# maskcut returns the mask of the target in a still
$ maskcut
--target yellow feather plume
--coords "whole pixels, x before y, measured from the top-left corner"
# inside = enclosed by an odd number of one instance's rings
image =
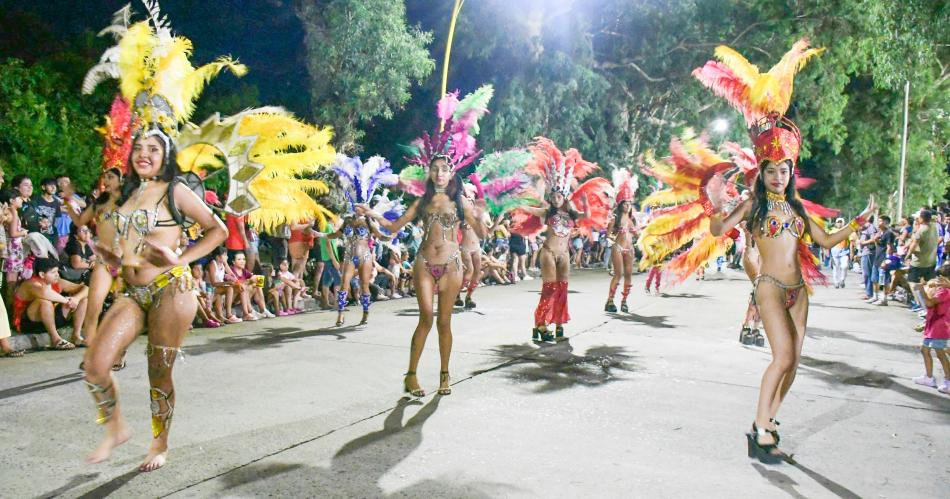
[[[129,27],[126,33],[118,43],[119,50],[118,65],[120,76],[120,92],[127,102],[133,102],[136,95],[146,88],[146,83],[153,71],[149,68],[151,60],[150,56],[158,42],[147,22],[140,22]]]
[[[698,193],[690,191],[679,191],[670,189],[666,189],[651,194],[640,204],[645,207],[666,206],[678,205],[698,199]]]
[[[761,74],[758,68],[733,49],[722,45],[715,49],[715,56],[737,76],[748,87],[745,91],[749,109],[754,117],[763,116],[771,112],[785,113],[790,105],[795,74],[803,68],[810,59],[824,52],[824,48],[808,48],[809,43],[807,39],[800,39],[767,73]]]

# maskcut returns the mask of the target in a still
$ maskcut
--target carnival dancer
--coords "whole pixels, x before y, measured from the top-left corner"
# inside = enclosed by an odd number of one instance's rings
[[[227,199],[226,207],[239,216],[255,206],[260,221],[275,223],[317,215],[319,206],[308,197],[304,189],[318,190],[315,184],[298,184],[294,177],[333,160],[328,133],[298,123],[278,108],[253,109],[222,120],[217,114],[199,126],[188,123],[196,99],[206,82],[225,68],[241,76],[246,68],[226,57],[196,69],[190,63],[191,41],[174,35],[155,4],[150,4],[149,19],[127,27],[124,22],[105,31],[119,34],[118,46],[109,50],[85,78],[92,88],[107,77],[118,77],[121,95],[134,108],[131,169],[115,208],[105,215],[103,225],[111,225],[113,237],[99,240],[95,251],[103,262],[118,269],[126,287],[103,318],[87,358],[85,383],[97,407],[97,422],[105,426],[106,436],[86,460],[91,463],[101,462],[130,437],[130,431],[121,414],[117,384],[110,370],[117,359],[145,328],[153,438],[139,471],[152,471],[165,465],[175,400],[172,370],[198,306],[189,265],[225,241],[227,229],[195,191],[200,185],[185,184],[180,174],[186,169],[194,173],[198,165],[214,165],[219,154],[229,167],[229,191],[241,194]],[[179,246],[187,228],[201,227],[201,234],[186,249]]]
[[[597,164],[585,161],[577,150],[572,148],[562,153],[551,139],[537,137],[530,148],[534,158],[525,168],[526,173],[538,177],[545,193],[542,205],[537,207],[523,207],[514,211],[512,217],[512,231],[528,237],[535,235],[545,227],[545,241],[540,250],[542,285],[540,300],[534,315],[533,341],[553,343],[564,336],[563,325],[570,320],[567,303],[568,281],[570,270],[569,240],[575,228],[604,230],[606,226],[609,210],[607,195],[611,188],[609,180],[601,177],[593,178],[579,185],[579,180],[585,178],[598,168]],[[552,325],[556,329],[552,332],[548,327]]]
[[[722,145],[722,150],[730,155],[730,159],[739,169],[738,173],[742,176],[744,185],[748,190],[742,194],[747,197],[754,187],[755,180],[759,173],[759,167],[753,151],[734,142],[727,142]],[[761,333],[761,319],[754,300],[754,290],[750,295],[749,305],[740,332],[739,341],[747,345],[764,346],[765,340]],[[755,278],[759,273],[759,253],[754,240],[744,221],[738,225],[742,232],[744,245],[743,258],[743,266],[750,282],[754,284]],[[809,215],[818,223],[824,225],[824,218],[838,215],[838,211],[801,198],[802,203]],[[815,179],[800,177],[797,167],[794,171],[796,189],[806,189],[815,183]],[[841,227],[845,226],[842,219]]]
[[[528,183],[528,178],[521,172],[532,157],[531,153],[520,148],[507,151],[496,152],[482,158],[476,167],[476,173],[471,174],[464,185],[466,198],[473,203],[484,200],[487,208],[482,223],[491,224],[491,220],[501,220],[507,212],[515,208],[529,205],[533,199],[524,189]],[[476,233],[468,224],[462,224],[462,260],[466,270],[461,291],[455,305],[470,309],[477,307],[472,296],[481,279],[482,271],[482,253],[481,242]],[[461,292],[465,292],[466,296],[463,303],[461,297]]]
[[[344,322],[344,309],[347,303],[349,284],[354,276],[358,276],[361,293],[359,299],[363,313],[360,326],[368,323],[371,300],[370,288],[375,262],[374,254],[372,248],[373,240],[390,239],[379,231],[379,226],[369,216],[357,214],[356,206],[368,203],[374,199],[374,194],[379,187],[397,185],[399,178],[393,173],[388,161],[380,156],[373,156],[363,164],[359,157],[348,157],[338,153],[336,162],[333,167],[340,181],[346,203],[347,211],[343,216],[343,223],[335,233],[325,235],[318,232],[317,237],[342,238],[344,242],[344,254],[342,272],[343,285],[337,294],[337,317],[336,326],[342,326]],[[394,220],[404,213],[404,206],[400,203],[390,204],[386,202],[385,207],[377,213],[388,220]]]
[[[622,292],[620,311],[626,313],[628,309],[627,299],[632,285],[631,278],[634,267],[635,254],[634,245],[638,229],[635,216],[634,197],[638,187],[638,177],[632,174],[630,170],[625,168],[618,168],[613,171],[612,175],[615,206],[612,217],[607,230],[608,237],[613,238],[613,243],[611,256],[614,272],[610,283],[605,311],[611,313],[617,312],[617,308],[614,303],[614,299],[622,274],[624,285]]]
[[[415,397],[426,396],[415,375],[428,334],[433,326],[433,297],[437,291],[439,301],[436,325],[439,337],[440,371],[438,394],[447,395],[452,393],[449,366],[452,344],[451,322],[454,302],[460,291],[463,277],[460,246],[457,236],[461,222],[465,221],[482,238],[488,229],[482,222],[483,207],[465,200],[460,171],[471,164],[479,155],[473,135],[477,130],[477,119],[487,112],[487,104],[493,92],[492,87],[484,86],[459,101],[457,92],[446,94],[438,103],[436,113],[441,122],[431,134],[427,133],[412,143],[411,155],[406,158],[411,164],[400,173],[401,189],[414,196],[419,196],[398,219],[391,221],[362,204],[356,207],[358,215],[371,217],[390,233],[396,233],[409,222],[422,221],[424,236],[413,267],[413,278],[419,310],[419,320],[412,337],[408,370],[404,379],[404,391]]]
[[[810,238],[826,249],[847,238],[876,209],[873,197],[869,199],[868,207],[850,224],[850,229],[828,234],[822,226],[811,219],[797,195],[794,171],[801,145],[799,128],[785,114],[790,102],[794,74],[812,57],[821,53],[822,49],[809,49],[807,40],[800,40],[768,73],[762,74],[741,55],[726,46],[716,47],[716,57],[722,62],[710,61],[693,73],[701,82],[742,112],[747,122],[759,170],[751,197],[724,217],[714,213],[710,226],[713,236],[720,236],[744,220],[759,251],[760,269],[754,281],[754,298],[765,327],[773,357],[763,376],[755,419],[747,438],[749,455],[769,464],[779,463],[784,458],[778,447],[780,441],[775,419],[781,403],[792,384],[799,361],[807,323],[808,297],[806,281],[820,282],[822,277],[805,241]]]
[[[102,173],[99,180],[100,193],[93,202],[79,213],[72,201],[75,191],[74,186],[68,182],[64,187],[64,201],[67,207],[67,213],[76,226],[88,226],[93,230],[97,240],[110,241],[114,236],[114,226],[108,222],[108,214],[114,211],[121,196],[123,180],[129,169],[128,163],[131,151],[132,113],[129,105],[121,95],[115,97],[105,120],[105,125],[97,129],[103,137],[103,146]],[[110,292],[115,289],[118,268],[108,266],[98,259],[90,272],[88,302],[84,324],[84,342],[87,346],[94,341],[105,300]],[[125,367],[125,353],[113,366],[113,370],[119,370]],[[86,359],[79,364],[82,371]]]
[[[481,260],[482,256],[481,241],[474,229],[464,222],[461,227],[461,257],[465,271],[460,292],[455,302],[455,306],[460,306],[466,309],[473,309],[477,306],[471,298],[480,281],[481,273]],[[464,185],[465,197],[473,204],[476,200],[476,187],[467,181]],[[462,298],[463,291],[466,295],[463,302]]]

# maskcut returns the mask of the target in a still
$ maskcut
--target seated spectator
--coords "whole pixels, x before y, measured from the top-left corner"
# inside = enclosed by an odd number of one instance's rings
[[[379,289],[379,293],[377,299],[381,299],[378,297],[386,297],[383,299],[399,298],[400,296],[396,292],[397,280],[397,276],[377,261],[374,261],[374,275],[373,282]]]
[[[225,319],[225,323],[239,323],[243,321],[233,313],[234,294],[243,292],[243,286],[237,282],[233,272],[226,262],[227,254],[225,248],[219,247],[212,252],[212,259],[207,265],[207,272],[208,280],[213,290],[212,297],[214,308],[218,316]]]
[[[303,279],[296,276],[290,269],[290,265],[289,260],[285,259],[280,262],[279,270],[277,274],[282,289],[280,291],[283,304],[284,315],[292,315],[304,311],[296,306],[302,294],[306,289]]]
[[[85,226],[71,225],[69,237],[64,249],[66,260],[62,274],[62,278],[72,282],[88,284],[88,277],[93,264],[93,252],[90,242],[91,236],[89,228]]]
[[[263,290],[264,280],[264,276],[256,275],[252,274],[246,267],[247,261],[243,252],[239,252],[234,255],[231,268],[236,281],[243,286],[243,291],[241,295],[241,300],[244,311],[244,320],[257,320],[262,316],[265,318],[272,318],[276,316],[266,308]],[[260,316],[254,311],[251,303],[252,301],[257,304],[260,310]]]
[[[81,345],[83,341],[81,333],[86,310],[88,287],[60,279],[58,266],[55,260],[47,258],[39,258],[34,263],[34,273],[30,279],[21,283],[14,295],[13,314],[13,324],[20,333],[35,333],[48,332],[51,340],[51,348],[59,350],[67,350],[75,348],[74,344],[62,338],[58,332],[58,328],[69,324],[71,317],[73,326],[73,336]]]
[[[195,284],[195,288],[198,299],[198,306],[196,318],[200,318],[203,327],[212,328],[216,328],[222,326],[222,321],[214,314],[213,299],[213,289],[210,285],[204,278],[203,266],[199,262],[193,262],[191,265],[192,276]]]

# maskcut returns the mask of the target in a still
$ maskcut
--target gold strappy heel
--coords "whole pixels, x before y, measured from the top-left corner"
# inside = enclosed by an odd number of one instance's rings
[[[421,387],[414,390],[410,389],[408,382],[408,377],[417,375],[414,371],[410,371],[405,374],[404,383],[404,392],[409,394],[414,397],[421,398],[425,396],[425,391]]]
[[[437,391],[438,395],[449,395],[453,392],[450,386],[444,387],[441,386],[444,383],[449,385],[450,380],[449,371],[440,371],[440,387]]]

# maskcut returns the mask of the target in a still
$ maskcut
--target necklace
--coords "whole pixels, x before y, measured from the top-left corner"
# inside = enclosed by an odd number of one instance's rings
[[[787,201],[785,194],[779,194],[767,191],[766,196],[769,211],[777,210],[782,212],[787,215],[791,215],[792,211],[790,206]]]
[[[444,187],[435,187],[434,189],[435,193],[440,194],[444,194],[446,190]]]

